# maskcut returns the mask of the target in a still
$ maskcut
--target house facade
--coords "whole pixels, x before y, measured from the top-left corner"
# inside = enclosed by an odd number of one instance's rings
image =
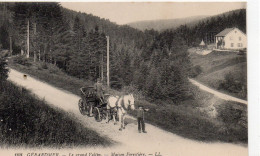
[[[227,28],[225,29],[216,35],[215,34],[215,39],[216,49],[228,49],[237,50],[247,48],[247,36],[242,31],[237,28]]]

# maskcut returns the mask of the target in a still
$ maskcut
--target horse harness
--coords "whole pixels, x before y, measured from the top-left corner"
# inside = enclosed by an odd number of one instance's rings
[[[122,106],[123,105],[119,106],[119,103],[118,103],[121,98],[122,98],[122,101],[124,96],[122,96],[119,98],[118,99],[116,102],[117,111],[119,109],[123,112],[124,112],[125,115],[124,109],[123,111]],[[131,104],[130,101],[131,100],[128,100],[129,104],[129,106],[133,105],[135,104]],[[127,109],[127,108],[126,107],[126,109]]]
[[[124,109],[123,111],[122,106],[119,105],[119,100],[122,99],[123,101],[123,96],[122,96],[118,98],[115,104],[117,106],[113,107],[110,107],[110,109],[116,108],[118,112],[119,108],[123,113]],[[130,101],[131,100],[128,100],[130,106],[133,105],[135,104],[131,104]]]

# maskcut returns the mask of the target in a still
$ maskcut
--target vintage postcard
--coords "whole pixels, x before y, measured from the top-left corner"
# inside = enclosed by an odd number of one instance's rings
[[[72,2],[43,2],[32,1],[28,2],[0,2],[0,74],[0,155],[7,156],[196,156],[248,156],[248,150],[248,49],[247,2]]]

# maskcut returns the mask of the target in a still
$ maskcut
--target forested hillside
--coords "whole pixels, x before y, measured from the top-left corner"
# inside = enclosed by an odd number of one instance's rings
[[[176,31],[181,33],[183,35],[188,46],[198,46],[202,39],[207,43],[211,43],[214,42],[214,35],[215,35],[220,32],[226,28],[229,28],[236,27],[246,33],[246,9],[238,9],[240,10],[236,10],[225,13],[207,18],[197,22],[193,22],[186,25],[181,26],[176,29],[172,29],[172,31]]]
[[[141,21],[129,23],[126,25],[132,26],[130,27],[136,28],[143,31],[145,30],[149,30],[153,29],[157,31],[163,31],[167,29],[174,29],[179,27],[179,26],[191,23],[196,23],[196,22],[201,20],[209,16],[194,16],[192,17],[181,18],[173,19],[167,19],[155,20]]]
[[[29,26],[30,57],[34,58],[34,60],[53,64],[64,70],[67,73],[78,78],[92,80],[102,76],[101,72],[103,67],[104,82],[106,82],[106,36],[109,36],[110,42],[109,46],[110,48],[111,86],[118,89],[127,86],[137,89],[152,99],[169,99],[173,101],[181,100],[191,95],[189,90],[187,78],[192,68],[187,51],[188,46],[196,45],[207,32],[212,30],[219,31],[227,27],[236,26],[244,31],[245,27],[243,23],[245,15],[245,10],[241,10],[238,14],[232,14],[229,16],[216,18],[201,22],[194,27],[182,26],[175,30],[168,30],[160,33],[153,30],[143,32],[128,26],[120,26],[107,20],[88,14],[73,11],[63,8],[57,3],[38,3],[1,3],[1,16],[5,17],[1,22],[1,27],[0,32],[6,36],[1,38],[2,47],[7,50],[10,46],[10,36],[12,41],[13,54],[26,53],[28,49],[27,45],[28,27]]]
[[[104,73],[104,81],[106,73],[106,36],[110,37],[110,48],[111,86],[114,88],[121,88],[129,85],[140,90],[147,96],[153,98],[179,100],[189,95],[187,86],[185,85],[187,81],[187,72],[189,67],[189,63],[185,46],[181,36],[176,36],[170,40],[171,43],[164,43],[164,34],[159,35],[157,31],[148,31],[142,32],[127,26],[119,26],[107,20],[91,15],[83,13],[79,13],[63,8],[57,3],[1,3],[3,15],[6,16],[7,11],[10,16],[3,21],[1,30],[5,32],[6,36],[4,39],[6,43],[5,49],[9,49],[10,43],[9,39],[11,36],[13,49],[13,54],[27,53],[28,49],[27,45],[28,27],[29,26],[30,57],[34,58],[35,61],[40,61],[54,64],[69,74],[78,78],[94,80],[101,76],[102,66]]]

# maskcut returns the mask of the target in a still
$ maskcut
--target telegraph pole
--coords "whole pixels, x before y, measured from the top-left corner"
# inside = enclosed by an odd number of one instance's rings
[[[27,32],[27,57],[28,59],[30,54],[28,53],[30,52],[29,49],[29,21],[28,19]]]
[[[110,87],[110,83],[109,72],[109,36],[106,36],[107,42],[107,86]]]

